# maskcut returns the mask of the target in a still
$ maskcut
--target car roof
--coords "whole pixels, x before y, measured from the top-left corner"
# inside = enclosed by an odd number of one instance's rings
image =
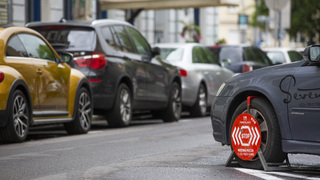
[[[67,26],[90,27],[109,25],[116,25],[114,24],[121,25],[125,25],[132,26],[132,25],[124,21],[109,19],[99,19],[101,20],[85,21],[71,21],[61,20],[58,22],[31,22],[25,25],[28,27],[46,26],[50,26],[65,25]]]
[[[246,44],[232,45],[228,45],[222,44],[224,45],[219,45],[207,46],[210,48],[214,48],[229,47],[257,47],[252,45]]]
[[[198,43],[157,43],[153,45],[154,47],[165,48],[184,48],[189,47],[200,46],[204,46]]]
[[[279,51],[283,52],[290,51],[297,51],[295,49],[287,47],[274,47],[272,48],[263,48],[264,51]]]

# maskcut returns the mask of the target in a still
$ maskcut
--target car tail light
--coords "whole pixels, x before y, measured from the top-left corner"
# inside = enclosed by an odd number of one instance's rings
[[[243,72],[248,72],[253,70],[253,67],[252,66],[248,64],[244,64],[242,67],[242,72],[245,73]]]
[[[187,75],[187,71],[183,69],[179,69],[179,74],[180,72],[181,77],[186,77]]]
[[[89,82],[101,82],[103,80],[101,79],[89,79]]]
[[[3,72],[0,72],[0,84],[4,79],[5,77]]]
[[[104,69],[106,65],[107,61],[105,54],[94,52],[90,55],[86,55],[84,56],[74,57],[73,59],[79,67],[90,67],[92,69]]]

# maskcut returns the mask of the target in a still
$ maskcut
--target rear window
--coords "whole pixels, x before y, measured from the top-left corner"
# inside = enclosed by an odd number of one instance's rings
[[[183,52],[184,52],[183,48],[159,48],[161,49],[160,54],[161,57],[167,60],[172,62],[175,61],[181,61],[183,57]]]
[[[94,47],[95,37],[95,33],[94,29],[88,28],[70,28],[63,26],[55,26],[53,27],[47,27],[35,28],[38,32],[44,36],[54,48],[64,48],[78,50],[85,50],[92,51]]]
[[[232,62],[230,63],[241,62],[243,59],[243,54],[241,48],[235,47],[222,47],[220,51],[219,57],[220,63],[223,60],[229,59]]]

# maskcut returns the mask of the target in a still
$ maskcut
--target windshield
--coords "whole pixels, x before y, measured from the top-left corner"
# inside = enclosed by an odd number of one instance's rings
[[[54,48],[61,48],[76,49],[87,50],[89,51],[93,50],[95,37],[95,33],[93,29],[75,28],[69,29],[71,28],[67,28],[55,27],[57,28],[51,27],[43,27],[39,30],[37,29],[50,43]]]
[[[281,63],[285,63],[285,57],[283,53],[281,52],[272,51],[268,51],[267,54],[268,58],[269,57],[273,64]]]
[[[181,48],[159,48],[161,49],[160,54],[161,57],[167,60],[172,62],[173,61],[181,61],[183,57],[183,52],[185,51]]]
[[[243,56],[242,53],[242,52],[241,48],[233,47],[222,47],[220,52],[219,57],[220,63],[223,60],[229,59],[231,62],[232,63],[241,61]]]

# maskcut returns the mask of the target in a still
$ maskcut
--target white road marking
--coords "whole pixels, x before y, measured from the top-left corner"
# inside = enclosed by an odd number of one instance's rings
[[[281,176],[286,179],[291,178],[303,179],[310,180],[319,180],[319,178],[314,177],[310,177],[301,175],[297,175],[288,173],[280,172],[266,172],[261,170],[257,170],[242,168],[235,168],[235,169],[244,173],[264,179],[271,180],[284,180],[281,178],[275,176]]]
[[[284,179],[280,178],[270,175],[266,174],[265,172],[260,170],[256,170],[241,168],[235,168],[235,169],[244,173],[252,175],[263,179],[274,180],[282,180]]]

